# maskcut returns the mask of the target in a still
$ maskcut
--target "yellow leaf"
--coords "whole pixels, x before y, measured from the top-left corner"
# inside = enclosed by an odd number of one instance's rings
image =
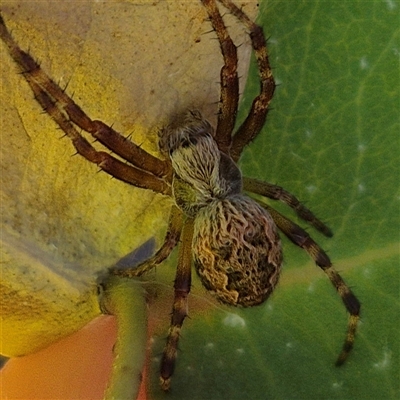
[[[151,237],[155,237],[158,243],[162,241],[171,200],[148,191],[134,188],[110,177],[79,156],[73,156],[74,150],[68,138],[60,139],[63,135],[49,116],[40,109],[23,77],[1,43],[2,61],[0,66],[1,88],[1,202],[2,256],[1,295],[2,353],[10,357],[33,352],[79,329],[100,312],[97,302],[96,279],[98,273],[103,271]],[[40,61],[43,69],[70,94],[92,119],[100,119],[125,135],[132,134],[132,139],[153,154],[158,154],[156,129],[173,114],[189,107],[198,108],[214,122],[217,108],[219,71],[223,63],[217,41],[200,2],[79,2],[48,1],[34,2],[6,2],[2,3],[3,18],[20,46]],[[239,75],[245,76],[250,52],[247,46],[241,46]],[[240,38],[247,38],[242,28],[229,18],[227,22]],[[246,13],[256,9],[256,2],[247,5]]]

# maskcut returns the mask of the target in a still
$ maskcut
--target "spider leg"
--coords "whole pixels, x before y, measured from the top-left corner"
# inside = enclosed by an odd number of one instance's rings
[[[188,313],[188,297],[191,285],[191,273],[193,226],[193,219],[187,218],[182,231],[181,244],[179,250],[177,270],[174,283],[174,297],[170,327],[162,358],[160,372],[160,380],[161,386],[164,391],[169,391],[171,379],[174,371],[176,357],[182,324]]]
[[[157,193],[161,193],[166,195],[170,195],[171,189],[168,183],[164,180],[155,176],[150,173],[132,166],[128,165],[107,153],[103,151],[97,151],[75,128],[60,110],[54,102],[42,88],[33,81],[27,80],[34,92],[35,98],[42,107],[69,137],[77,152],[79,154],[89,161],[98,165],[103,170],[115,178],[140,188],[149,189]]]
[[[293,209],[297,214],[300,217],[326,236],[329,237],[333,236],[332,230],[321,221],[293,195],[278,185],[274,185],[266,182],[251,178],[243,177],[243,185],[245,190],[256,194],[270,198],[274,200],[279,200],[283,202]]]
[[[215,138],[221,151],[228,155],[232,140],[231,134],[234,128],[238,106],[239,94],[239,83],[237,71],[237,49],[229,35],[215,0],[201,0],[208,13],[213,29],[216,33],[220,46],[224,62],[223,66],[220,73],[221,84],[217,126]]]
[[[337,367],[344,363],[353,347],[360,311],[360,304],[358,300],[339,274],[333,267],[329,258],[323,250],[309,235],[305,230],[285,217],[277,211],[263,202],[259,202],[271,215],[279,229],[295,244],[305,250],[312,258],[315,262],[325,273],[328,277],[340,296],[346,308],[350,315],[345,340],[341,351],[337,359],[336,363]]]
[[[18,45],[8,30],[0,14],[0,37],[6,45],[11,56],[19,67],[28,83],[34,92],[37,99],[39,90],[43,92],[49,100],[46,99],[46,106],[51,100],[52,106],[44,109],[55,121],[63,130],[63,124],[59,124],[59,118],[54,118],[53,114],[56,107],[64,117],[64,119],[75,124],[80,128],[88,132],[102,144],[133,165],[133,166],[148,172],[158,177],[170,177],[171,173],[169,164],[148,153],[102,122],[91,120],[73,100],[42,70],[37,62],[32,58],[30,54],[22,50]]]
[[[254,99],[249,113],[246,119],[234,134],[230,154],[234,161],[238,160],[244,147],[258,135],[264,124],[269,107],[275,88],[275,84],[269,62],[267,51],[266,42],[262,27],[256,24],[239,8],[229,0],[219,0],[237,19],[243,23],[249,31],[253,49],[258,66],[261,82],[260,94]]]
[[[136,266],[120,269],[115,267],[110,270],[112,274],[124,277],[138,277],[149,271],[158,265],[169,256],[178,243],[181,234],[183,222],[182,213],[174,204],[171,210],[166,236],[162,245],[152,258],[150,258]]]

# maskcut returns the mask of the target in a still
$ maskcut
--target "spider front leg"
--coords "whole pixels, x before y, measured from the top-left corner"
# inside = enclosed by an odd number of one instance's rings
[[[84,157],[88,161],[97,165],[103,170],[115,178],[140,188],[150,189],[157,193],[170,194],[170,187],[166,181],[157,177],[152,174],[125,163],[103,151],[98,151],[78,132],[74,126],[51,98],[35,81],[28,80],[37,101],[59,126],[70,139],[78,154]]]
[[[218,144],[219,149],[228,155],[232,140],[231,135],[235,125],[239,96],[239,83],[237,71],[237,66],[238,62],[237,55],[237,49],[229,35],[221,15],[216,4],[215,0],[201,0],[206,9],[214,31],[216,32],[224,62],[223,66],[220,73],[220,95],[218,115],[218,121],[216,130],[215,139]]]
[[[239,8],[229,0],[219,0],[249,31],[250,38],[258,66],[261,83],[260,93],[253,101],[250,111],[246,119],[234,134],[230,154],[234,161],[238,160],[245,146],[250,142],[258,135],[264,124],[273,95],[275,88],[275,84],[271,68],[268,57],[266,42],[262,27],[256,24]]]
[[[33,92],[36,99],[43,109],[59,126],[71,140],[78,153],[91,162],[96,164],[103,170],[116,178],[138,187],[147,188],[159,193],[170,194],[170,188],[168,182],[171,178],[170,164],[151,155],[102,122],[90,119],[74,101],[43,71],[38,63],[33,59],[31,55],[21,49],[8,30],[0,14],[0,37],[5,44],[10,55],[16,63]],[[116,158],[103,151],[98,151],[76,130],[75,125],[89,133],[106,147],[131,164],[127,165]]]
[[[322,269],[328,277],[340,296],[350,316],[348,323],[347,331],[342,350],[337,358],[336,365],[339,366],[344,363],[353,347],[357,327],[359,319],[361,305],[357,298],[350,289],[339,274],[334,268],[328,256],[323,250],[310,236],[305,230],[285,217],[273,208],[261,201],[259,203],[269,212],[278,227],[293,243],[302,248],[310,255],[318,267]]]
[[[179,249],[177,269],[174,284],[174,299],[172,311],[171,322],[169,331],[161,362],[160,375],[160,380],[161,386],[164,391],[169,391],[171,379],[174,371],[176,357],[182,324],[188,313],[188,297],[191,286],[192,243],[194,226],[192,218],[187,217],[183,229],[181,237],[181,245]]]

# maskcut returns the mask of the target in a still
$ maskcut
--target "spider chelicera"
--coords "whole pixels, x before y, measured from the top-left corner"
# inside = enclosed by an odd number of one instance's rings
[[[248,116],[235,132],[234,129],[239,97],[236,48],[229,35],[215,0],[201,0],[218,39],[224,62],[221,72],[220,96],[217,125],[215,129],[195,110],[176,115],[159,134],[159,146],[164,159],[153,156],[102,122],[90,119],[80,107],[47,75],[27,52],[22,51],[11,35],[0,16],[0,35],[33,91],[36,99],[70,139],[79,154],[115,178],[135,186],[173,197],[175,204],[172,208],[164,242],[155,255],[138,266],[121,269],[113,267],[111,273],[127,277],[138,277],[158,265],[168,257],[173,249],[179,244],[178,262],[174,284],[174,296],[171,323],[161,363],[160,379],[162,388],[168,391],[174,368],[181,328],[187,313],[187,302],[191,284],[191,270],[192,260],[204,287],[223,303],[233,306],[251,307],[263,303],[273,291],[278,281],[282,262],[282,251],[278,229],[295,244],[305,250],[326,274],[336,289],[350,315],[344,345],[335,364],[342,365],[353,346],[360,308],[359,301],[332,266],[330,259],[305,230],[265,203],[263,197],[282,201],[295,210],[299,217],[327,236],[332,236],[331,231],[291,194],[279,186],[249,178],[244,178],[236,164],[245,146],[257,136],[264,124],[275,87],[268,58],[265,38],[261,27],[252,22],[244,12],[229,0],[218,0],[249,32],[260,75],[260,92],[253,102]],[[78,132],[77,128],[87,132],[120,158],[98,150]]]

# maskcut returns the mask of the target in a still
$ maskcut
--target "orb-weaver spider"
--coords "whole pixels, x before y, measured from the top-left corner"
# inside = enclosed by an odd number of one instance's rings
[[[197,111],[189,111],[172,118],[171,123],[159,132],[160,151],[166,156],[164,160],[154,157],[101,121],[91,120],[77,104],[45,73],[29,54],[21,50],[8,31],[2,19],[0,19],[0,35],[33,91],[36,99],[71,140],[78,153],[114,177],[132,185],[174,198],[175,204],[172,208],[165,241],[155,255],[138,266],[122,269],[112,267],[111,272],[119,276],[138,277],[161,263],[179,243],[178,262],[174,286],[174,297],[171,324],[161,363],[161,387],[168,391],[173,372],[181,327],[187,314],[187,301],[190,290],[192,257],[197,272],[203,284],[217,299],[225,304],[248,307],[263,303],[273,291],[278,281],[282,262],[282,251],[278,232],[278,228],[295,244],[308,252],[318,266],[325,272],[340,295],[350,316],[344,346],[336,362],[338,366],[344,362],[353,345],[360,307],[358,300],[333,267],[328,256],[304,230],[268,205],[259,198],[264,197],[282,201],[295,210],[300,217],[328,237],[332,232],[291,194],[278,186],[242,176],[236,164],[245,146],[257,136],[264,124],[275,87],[268,58],[265,38],[261,27],[252,22],[242,10],[229,0],[218,1],[243,24],[249,32],[260,75],[261,86],[259,95],[254,99],[248,116],[238,129],[234,130],[239,97],[236,48],[229,35],[215,0],[201,0],[206,10],[219,42],[224,62],[221,72],[221,84],[217,126],[215,130]],[[127,163],[103,151],[97,151],[78,131],[76,127],[86,131]],[[252,193],[258,195],[256,199],[251,198]],[[250,196],[243,194],[244,189]]]

